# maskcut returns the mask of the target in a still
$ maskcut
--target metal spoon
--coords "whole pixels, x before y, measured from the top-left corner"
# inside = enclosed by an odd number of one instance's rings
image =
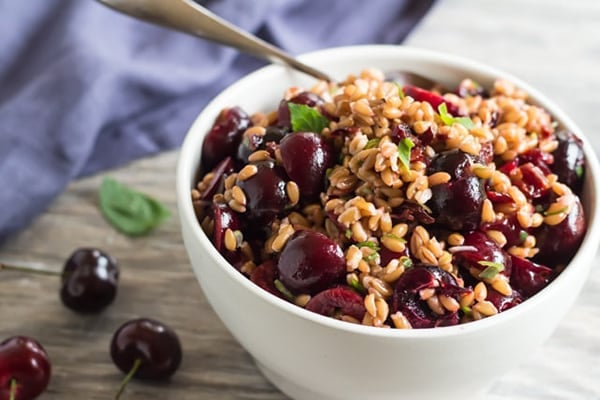
[[[97,0],[105,5],[121,12],[140,19],[187,33],[232,47],[265,59],[272,62],[277,62],[289,65],[293,68],[322,80],[333,81],[328,75],[299,61],[287,53],[249,33],[242,30],[199,5],[191,0]]]
[[[301,62],[280,49],[241,29],[223,19],[191,0],[97,0],[102,4],[136,18],[177,30],[232,47],[270,61],[282,63],[316,78],[332,82],[332,78],[327,74]],[[407,71],[394,71],[390,73],[394,80],[402,84],[408,83],[425,88],[430,88],[434,86],[435,82],[421,75]]]

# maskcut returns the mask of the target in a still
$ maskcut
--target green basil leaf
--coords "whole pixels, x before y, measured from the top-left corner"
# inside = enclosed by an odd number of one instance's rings
[[[500,263],[496,262],[484,261],[477,262],[481,265],[486,267],[478,276],[483,279],[492,279],[500,272],[504,271],[504,265]]]
[[[122,184],[111,178],[105,178],[100,186],[99,195],[99,204],[102,214],[111,225],[124,234],[131,236],[140,236],[148,233],[170,216],[170,212],[162,203],[143,193],[134,190]]]
[[[471,129],[475,127],[475,125],[472,120],[468,117],[454,117],[448,112],[446,103],[442,102],[438,107],[438,112],[442,121],[446,125],[452,125],[454,122],[463,126],[467,129]]]
[[[399,142],[398,147],[398,157],[401,162],[408,171],[410,166],[410,162],[411,150],[415,145],[413,141],[409,138],[404,138]]]
[[[292,103],[288,103],[288,107],[290,112],[290,118],[293,132],[308,132],[321,133],[324,128],[329,126],[329,120],[323,116],[320,112],[306,105]]]

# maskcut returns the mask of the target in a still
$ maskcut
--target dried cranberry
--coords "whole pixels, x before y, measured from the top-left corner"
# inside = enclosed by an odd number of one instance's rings
[[[342,286],[327,289],[315,295],[311,299],[306,305],[307,310],[326,316],[333,317],[348,315],[360,321],[362,320],[366,311],[362,297],[350,288]]]
[[[403,85],[403,90],[404,94],[413,98],[418,101],[425,102],[429,103],[437,113],[437,111],[440,104],[445,103],[448,111],[451,115],[456,116],[460,116],[462,115],[458,107],[453,103],[446,100],[440,95],[430,91],[411,85]]]
[[[202,148],[202,164],[204,170],[210,170],[218,163],[226,157],[235,155],[239,143],[245,130],[249,127],[251,123],[250,118],[246,112],[239,107],[224,108],[217,118],[204,140]]]
[[[293,293],[301,293],[314,294],[341,280],[346,270],[346,264],[343,250],[338,244],[319,232],[308,230],[297,231],[287,243],[280,254],[277,266],[281,282]]]

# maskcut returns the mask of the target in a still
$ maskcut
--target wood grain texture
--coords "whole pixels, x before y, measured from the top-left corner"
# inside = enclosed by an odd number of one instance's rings
[[[113,395],[123,376],[111,363],[107,349],[113,332],[123,321],[140,316],[154,317],[170,325],[179,333],[184,349],[184,360],[181,368],[168,384],[133,382],[127,390],[125,399],[214,399],[218,400],[251,399],[277,400],[287,398],[262,377],[249,356],[230,335],[208,305],[191,271],[181,239],[176,215],[146,238],[130,239],[114,231],[99,214],[97,206],[97,189],[104,175],[110,175],[165,202],[175,215],[174,175],[177,152],[168,152],[99,175],[74,182],[29,228],[0,247],[0,261],[43,263],[59,271],[67,256],[78,246],[98,246],[119,259],[122,269],[120,290],[115,303],[100,315],[82,317],[63,307],[58,297],[59,280],[55,277],[25,275],[14,272],[0,272],[0,339],[17,334],[31,335],[43,342],[53,362],[53,376],[48,391],[40,398],[49,400],[108,399]],[[600,100],[600,3],[596,0],[509,0],[499,1],[439,0],[436,6],[409,38],[408,45],[447,51],[477,59],[508,71],[529,82],[549,96],[567,112],[592,139],[595,148],[600,150],[600,120],[596,115]],[[533,358],[503,376],[486,396],[485,400],[600,399],[600,271],[596,267],[576,304],[551,338]],[[457,376],[457,380],[474,378]]]

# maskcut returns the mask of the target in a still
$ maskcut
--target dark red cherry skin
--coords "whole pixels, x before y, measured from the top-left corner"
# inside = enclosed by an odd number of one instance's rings
[[[201,194],[201,200],[207,201],[211,201],[214,195],[218,192],[222,191],[223,184],[225,176],[233,172],[234,168],[233,162],[231,157],[226,157],[214,167],[212,171],[213,177],[210,181],[207,187]]]
[[[303,230],[298,232],[287,242],[280,255],[277,266],[280,280],[293,294],[315,294],[337,282],[344,276],[346,269],[344,254],[342,249],[338,244],[319,232],[308,230]]]
[[[474,231],[464,235],[464,246],[474,247],[475,251],[461,251],[454,253],[454,261],[463,268],[475,268],[481,272],[487,267],[479,262],[491,262],[503,265],[504,269],[501,273],[507,276],[511,275],[511,259],[508,254],[503,250],[492,240],[484,233],[479,231]]]
[[[531,297],[547,286],[553,276],[553,270],[545,266],[533,262],[529,260],[511,255],[512,265],[512,270],[510,278],[511,287],[517,290],[526,297]]]
[[[481,229],[484,233],[490,230],[495,230],[499,231],[504,234],[504,235],[507,240],[506,248],[513,246],[517,246],[521,245],[523,240],[521,236],[526,233],[521,227],[514,215],[510,216],[505,216],[497,221],[484,223],[481,225]],[[513,201],[511,197],[510,202]]]
[[[83,313],[97,313],[112,303],[116,296],[119,276],[119,267],[117,261],[109,255],[101,250],[93,248],[81,248],[74,251],[65,263],[61,277],[62,283],[60,291],[60,298],[65,306],[75,311]]]
[[[253,135],[244,134],[237,149],[236,160],[238,165],[242,166],[248,163],[248,157],[254,152],[258,150],[266,150],[268,151],[281,141],[281,140],[288,132],[286,129],[275,126],[268,126],[264,135],[251,134]]]
[[[211,129],[204,140],[201,152],[203,169],[206,171],[210,170],[227,156],[234,156],[244,132],[250,126],[251,122],[249,115],[239,107],[225,108],[220,112]]]
[[[288,202],[286,190],[285,172],[279,167],[275,166],[273,162],[269,161],[254,163],[257,167],[257,173],[245,180],[238,183],[238,186],[244,191],[247,203],[246,208],[247,210],[245,214],[252,219],[264,221],[268,221],[284,210]]]
[[[311,132],[298,132],[289,134],[282,139],[280,145],[281,157],[283,162],[283,166],[289,178],[297,184],[300,190],[301,196],[308,199],[314,199],[324,190],[326,170],[331,167],[334,159],[332,146],[319,134]]]
[[[459,321],[459,316],[457,312],[452,313],[448,312],[442,315],[438,315],[432,312],[425,301],[421,300],[419,292],[423,289],[435,289],[437,294],[444,294],[449,296],[453,296],[457,299],[460,294],[469,290],[460,287],[452,275],[436,266],[424,264],[416,264],[414,267],[409,269],[402,274],[396,283],[392,299],[391,308],[392,312],[400,311],[408,320],[413,328],[430,328],[434,327],[456,325]]]
[[[344,315],[349,315],[360,321],[363,319],[366,311],[362,297],[349,287],[341,286],[327,289],[313,296],[306,305],[306,309],[313,312],[330,317],[336,317]]]
[[[586,231],[586,222],[582,205],[578,197],[575,197],[575,204],[571,211],[563,221],[556,225],[552,225],[542,224],[534,233],[537,240],[537,245],[539,252],[534,258],[535,261],[552,267],[562,263],[567,263],[574,256],[582,242]]]
[[[480,179],[474,176],[459,179],[443,184],[436,185],[431,188],[432,192],[432,198],[426,203],[430,208],[437,223],[441,224],[452,230],[469,230],[476,229],[480,224],[482,204],[485,199],[484,187]]]
[[[51,375],[51,365],[47,353],[40,343],[31,338],[22,336],[14,336],[0,343],[0,400],[10,400],[11,382],[15,378],[17,385],[16,392],[14,400],[29,400],[34,399],[38,396],[47,388]]]
[[[457,149],[455,150],[451,150],[440,153],[433,158],[428,168],[428,173],[432,174],[436,172],[447,172],[453,180],[473,175],[471,171],[471,167],[474,162],[473,157]]]
[[[510,296],[506,296],[500,293],[487,285],[487,295],[486,300],[491,302],[496,308],[500,313],[514,307],[519,304],[523,302],[525,299],[519,291],[514,288]]]
[[[300,104],[315,108],[319,108],[324,102],[322,98],[314,93],[305,91],[298,94],[292,98],[288,101],[284,100],[281,101],[278,108],[278,119],[277,126],[282,127],[289,129],[291,128],[289,105],[289,103]]]
[[[283,299],[285,297],[282,294],[276,287],[274,283],[278,276],[277,266],[273,260],[267,260],[252,270],[250,277],[251,281],[263,289],[272,294]]]
[[[585,169],[585,157],[583,151],[583,144],[580,138],[571,132],[565,131],[561,131],[556,134],[559,144],[557,149],[552,153],[554,157],[554,162],[551,166],[551,170],[558,176],[560,182],[564,183],[571,187],[575,193],[580,193],[582,188]]]
[[[230,229],[233,231],[242,229],[242,221],[240,215],[232,210],[230,207],[225,204],[213,203],[212,206],[213,219],[214,223],[213,232],[213,243],[216,249],[236,268],[240,268],[243,263],[242,253],[239,249],[233,252],[225,249],[224,244],[225,230]]]
[[[115,365],[124,373],[129,373],[138,358],[142,362],[134,377],[142,379],[157,380],[164,380],[170,378],[176,371],[181,363],[182,355],[181,345],[178,337],[173,329],[158,321],[146,318],[141,318],[128,321],[118,328],[114,334],[110,346],[110,354]]]

